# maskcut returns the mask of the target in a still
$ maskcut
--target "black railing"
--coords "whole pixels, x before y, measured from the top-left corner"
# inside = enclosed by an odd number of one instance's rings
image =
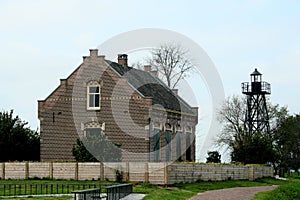
[[[79,190],[71,192],[74,194],[74,200],[85,200],[96,199],[100,199],[105,198],[106,200],[106,196],[105,194],[101,194],[101,188],[93,188],[95,189]]]
[[[73,191],[77,190],[81,190],[97,188],[103,188],[104,185],[98,184],[0,184],[0,196],[8,196],[29,195],[34,195],[55,194],[69,194]]]
[[[120,185],[107,186],[105,187],[107,196],[107,200],[118,200],[132,193],[132,184],[118,184]]]
[[[271,92],[271,85],[269,83],[265,82],[254,82],[248,83],[250,82],[245,82],[241,84],[242,89],[242,93],[247,94],[258,94],[256,93],[262,94],[262,93],[266,94],[270,94]]]

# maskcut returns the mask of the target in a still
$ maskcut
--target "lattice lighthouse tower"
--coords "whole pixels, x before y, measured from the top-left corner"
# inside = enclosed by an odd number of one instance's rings
[[[253,135],[257,133],[263,133],[269,135],[269,119],[265,96],[271,94],[271,87],[269,83],[262,81],[262,75],[255,67],[255,71],[250,75],[251,79],[251,83],[247,82],[242,83],[242,93],[247,95],[247,109],[245,119],[245,129],[249,135]]]

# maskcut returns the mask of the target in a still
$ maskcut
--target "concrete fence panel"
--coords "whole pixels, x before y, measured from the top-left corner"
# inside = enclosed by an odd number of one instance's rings
[[[143,162],[134,162],[136,163],[131,162],[133,163],[129,163],[129,177],[130,181],[137,182],[145,182],[145,174],[146,170],[145,163]]]
[[[165,172],[164,168],[165,164],[163,163],[148,163],[149,178],[149,182],[152,184],[160,184],[160,185],[164,184],[164,179],[165,175],[164,172]]]
[[[101,178],[101,164],[99,163],[78,163],[78,180],[100,180]]]
[[[110,162],[112,163],[103,163],[104,169],[104,176],[105,180],[114,181],[116,181],[116,174],[117,172],[122,174],[123,178],[123,180],[125,179],[126,165],[126,163],[120,162],[114,162],[116,163]]]
[[[50,178],[50,163],[40,162],[34,162],[32,163],[28,163],[28,170],[29,172],[28,177],[31,178]]]
[[[75,174],[76,170],[76,163],[53,163],[53,179],[76,179]]]
[[[139,162],[109,163],[89,162],[85,163],[67,162],[15,162],[11,163],[0,163],[0,179],[18,179],[39,178],[62,179],[87,180],[102,180],[117,181],[117,173],[123,181],[144,182],[148,182],[152,184],[164,185],[178,183],[194,182],[200,180],[206,181],[239,180],[253,180],[264,177],[273,177],[273,168],[268,166],[247,166],[233,165],[211,164],[201,164],[196,163],[192,164],[178,163],[157,163]]]
[[[26,179],[26,163],[5,163],[5,179]]]

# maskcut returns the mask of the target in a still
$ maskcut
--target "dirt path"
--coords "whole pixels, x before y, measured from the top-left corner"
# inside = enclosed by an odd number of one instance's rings
[[[256,193],[275,189],[278,186],[258,186],[256,187],[241,187],[225,189],[217,190],[213,190],[201,193],[198,194],[198,195],[191,198],[188,200],[250,200],[254,197]]]

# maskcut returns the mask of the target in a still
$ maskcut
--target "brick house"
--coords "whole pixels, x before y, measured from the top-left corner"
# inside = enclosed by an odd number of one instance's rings
[[[44,100],[38,100],[38,117],[40,121],[40,155],[41,161],[58,160],[74,160],[72,153],[72,148],[77,138],[81,138],[90,133],[95,132],[105,135],[108,140],[121,145],[122,153],[122,161],[146,161],[153,162],[182,160],[195,161],[195,128],[198,121],[198,108],[189,106],[183,99],[179,97],[176,90],[171,90],[157,78],[157,71],[151,71],[151,66],[145,66],[143,70],[135,69],[127,65],[127,54],[118,54],[118,63],[106,60],[104,55],[98,55],[98,49],[92,49],[89,56],[84,56],[82,64],[67,78],[60,80],[60,85]]]

